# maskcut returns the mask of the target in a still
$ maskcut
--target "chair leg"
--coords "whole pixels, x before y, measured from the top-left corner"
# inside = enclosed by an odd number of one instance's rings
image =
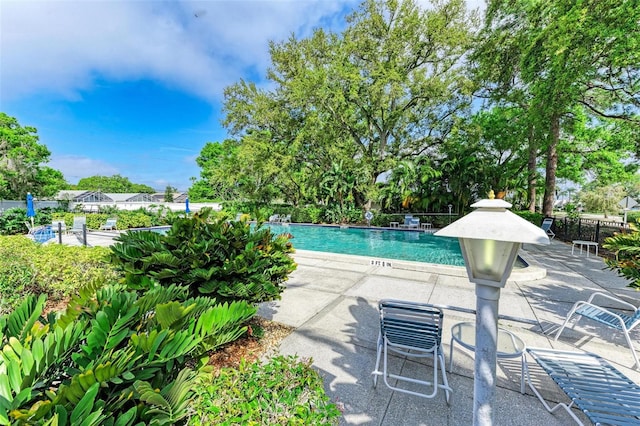
[[[564,322],[556,334],[554,341],[557,341],[560,335],[574,314],[580,302],[579,302],[575,304],[569,312]],[[575,325],[574,323],[574,328],[577,323],[577,321]]]
[[[440,366],[441,372],[443,379],[443,389],[445,392],[445,399],[447,404],[451,406],[451,394],[450,396],[451,389],[448,384],[448,381],[446,373],[445,359],[443,354],[440,350],[438,357],[439,357],[441,361]],[[435,364],[434,366],[434,371],[435,369]]]
[[[625,336],[628,345],[632,353],[633,357],[635,361],[635,365],[639,368],[640,368],[640,362],[639,360],[628,331],[629,330],[624,329],[623,332]]]
[[[373,373],[373,387],[376,388],[377,384],[378,376],[381,374],[379,369],[379,365],[381,356],[382,346],[382,337],[379,333],[379,335],[377,343],[377,352],[375,368]]]

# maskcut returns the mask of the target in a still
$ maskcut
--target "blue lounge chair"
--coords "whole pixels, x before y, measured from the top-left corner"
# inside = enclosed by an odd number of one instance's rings
[[[381,300],[379,304],[380,324],[380,331],[377,344],[377,356],[375,369],[373,373],[374,388],[377,384],[378,376],[382,376],[386,386],[396,391],[427,398],[435,397],[439,388],[445,390],[445,398],[448,405],[450,401],[450,394],[452,390],[448,384],[445,368],[445,362],[441,342],[443,315],[442,310],[431,305],[397,300]],[[388,354],[389,350],[405,356],[418,357],[433,357],[433,376],[432,381],[424,381],[404,376],[388,373]],[[425,386],[432,389],[432,393],[423,393],[391,385],[388,380],[390,378]],[[438,368],[442,375],[442,384],[439,384],[438,375]],[[380,372],[381,354],[383,357],[383,368]]]
[[[582,421],[572,412],[571,407],[579,408],[595,425],[640,425],[640,386],[632,381],[596,354],[591,353],[563,351],[538,348],[528,348],[527,352],[553,380],[571,400],[569,404],[559,403],[551,407],[536,388],[532,379],[529,366],[525,362],[525,375],[530,388],[549,412],[553,413],[560,408],[564,409],[579,425],[583,425]]]
[[[573,326],[575,326],[582,316],[588,318],[615,330],[622,331],[625,336],[628,345],[633,355],[637,367],[640,368],[640,363],[632,342],[630,335],[630,331],[640,324],[640,308],[617,298],[600,292],[595,292],[589,297],[587,301],[579,301],[574,304],[556,335],[554,340],[557,340],[574,314],[580,316]],[[629,310],[628,313],[595,304],[593,302],[596,297],[609,300]]]
[[[106,220],[105,224],[101,225],[100,229],[103,230],[116,230],[117,228],[117,219],[115,218],[110,218]]]

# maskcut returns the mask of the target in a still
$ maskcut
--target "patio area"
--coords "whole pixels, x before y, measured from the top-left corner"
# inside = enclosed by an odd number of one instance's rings
[[[324,378],[327,393],[343,412],[342,425],[456,425],[473,423],[473,353],[457,345],[454,351],[455,369],[448,376],[453,392],[452,406],[447,406],[442,391],[433,399],[426,399],[389,390],[381,382],[374,390],[371,373],[374,369],[379,322],[377,304],[380,299],[391,298],[444,306],[443,351],[448,361],[452,325],[465,321],[475,321],[475,290],[465,277],[439,268],[432,271],[421,264],[393,262],[393,267],[384,267],[368,258],[298,251],[295,256],[298,267],[288,282],[282,300],[263,304],[258,313],[264,317],[296,327],[295,331],[281,343],[280,352],[313,359],[313,364]],[[636,383],[640,383],[640,376],[622,333],[615,334],[591,321],[582,320],[575,330],[566,329],[556,343],[552,339],[575,300],[585,300],[594,291],[604,291],[637,305],[638,293],[626,287],[626,282],[613,272],[605,270],[601,257],[571,255],[571,245],[553,240],[550,246],[524,246],[523,254],[533,265],[548,269],[545,278],[533,279],[537,274],[515,273],[501,293],[499,326],[518,336],[527,346],[593,352],[601,356]],[[525,396],[520,393],[520,358],[500,358],[498,362],[496,400],[494,407],[494,423],[498,425],[558,425],[573,424],[573,420],[564,412],[549,414],[527,386]],[[531,361],[533,375],[547,400],[567,402],[567,396]],[[430,371],[420,371],[420,363],[393,356],[391,365],[404,374],[424,378]],[[637,343],[640,331],[634,330],[631,337]],[[586,423],[590,423],[579,411],[573,410]]]

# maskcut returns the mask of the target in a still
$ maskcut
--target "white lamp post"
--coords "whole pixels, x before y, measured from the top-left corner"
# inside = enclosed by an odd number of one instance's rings
[[[549,244],[549,239],[543,230],[507,210],[512,204],[499,199],[485,199],[472,205],[476,210],[435,233],[436,236],[458,237],[470,281],[476,284],[476,338],[474,384],[474,406],[473,425],[492,425],[492,408],[495,397],[498,309],[500,293],[512,271],[519,248],[523,243],[540,244]]]

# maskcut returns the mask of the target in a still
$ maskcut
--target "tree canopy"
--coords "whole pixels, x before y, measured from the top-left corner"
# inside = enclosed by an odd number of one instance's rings
[[[61,172],[46,166],[51,154],[47,147],[40,143],[36,128],[28,126],[21,126],[16,119],[0,112],[0,199],[24,199],[29,191],[39,197],[51,196],[68,186]]]
[[[489,191],[507,192],[515,204],[534,210],[540,189],[544,192],[543,212],[551,215],[558,178],[581,185],[596,180],[603,186],[635,180],[639,169],[633,155],[640,155],[640,53],[640,9],[630,0],[489,1],[482,26],[461,0],[437,1],[424,10],[413,0],[366,0],[347,19],[347,27],[338,34],[319,29],[306,39],[292,35],[285,41],[270,43],[271,64],[267,74],[270,84],[261,88],[243,79],[225,89],[224,122],[232,137],[226,141],[205,146],[198,161],[203,173],[192,189],[217,198],[241,198],[263,201],[278,199],[293,203],[324,203],[342,210],[376,202],[385,209],[443,211],[452,203],[458,212]]]
[[[152,193],[156,192],[153,188],[147,185],[133,183],[126,177],[117,174],[112,176],[103,176],[97,175],[80,179],[78,183],[75,187],[79,190],[99,191],[107,193]]]

